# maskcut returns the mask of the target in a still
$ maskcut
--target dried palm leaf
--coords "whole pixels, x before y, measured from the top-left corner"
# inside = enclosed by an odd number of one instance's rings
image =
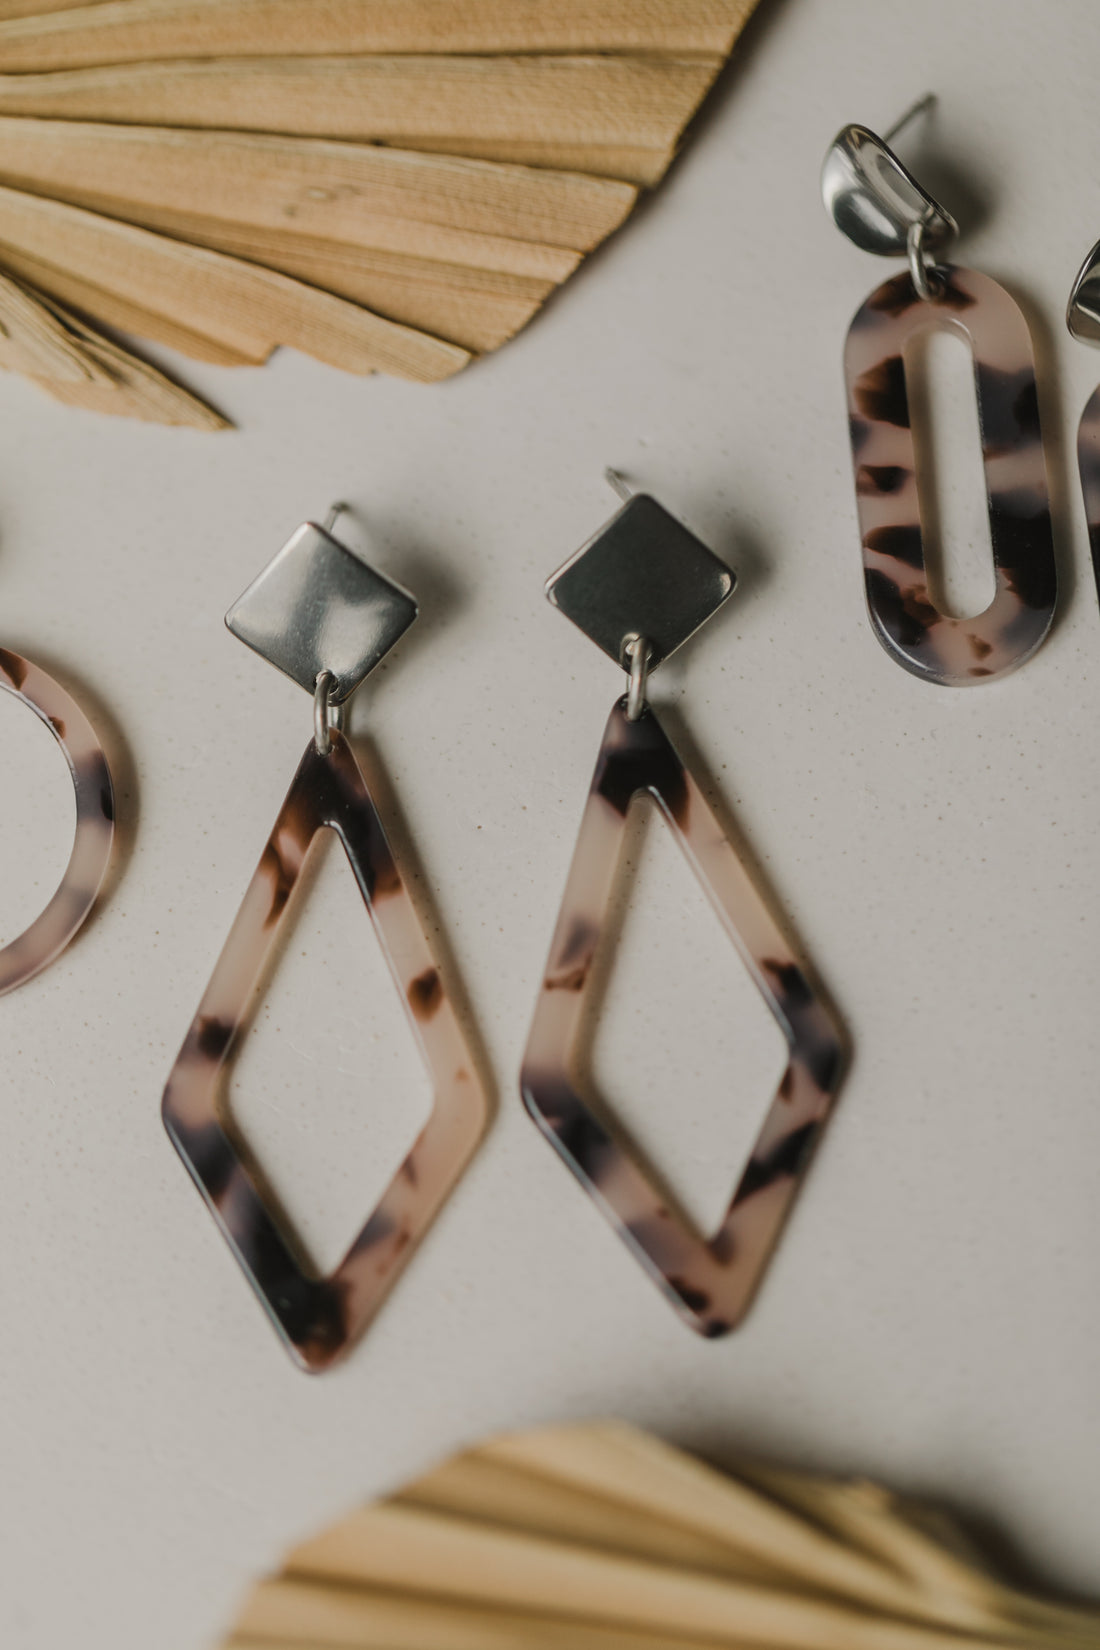
[[[500,1440],[466,1453],[394,1496],[359,1511],[291,1552],[280,1574],[259,1584],[247,1599],[225,1650],[322,1650],[561,1650],[580,1644],[599,1650],[702,1650],[703,1646],[764,1650],[1095,1650],[1100,1643],[1100,1614],[1031,1601],[970,1566],[924,1532],[913,1509],[873,1487],[753,1469],[729,1478],[627,1426],[604,1424],[556,1429]]]
[[[282,344],[357,372],[386,371],[422,382],[441,379],[516,334],[588,253],[627,217],[641,188],[658,182],[757,0],[410,0],[97,0],[77,7],[48,0],[0,0],[0,270],[82,315],[218,364],[257,363]],[[142,375],[136,362],[119,380],[118,411]]]

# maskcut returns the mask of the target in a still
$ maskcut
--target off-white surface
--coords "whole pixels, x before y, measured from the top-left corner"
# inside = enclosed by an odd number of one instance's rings
[[[1100,14],[1092,0],[770,0],[667,186],[519,341],[444,388],[356,380],[286,354],[262,372],[184,371],[239,422],[240,433],[205,438],[63,412],[13,378],[0,382],[0,637],[77,685],[112,747],[127,832],[118,880],[82,939],[42,979],[1,1002],[0,1640],[7,1650],[202,1650],[217,1638],[248,1580],[315,1525],[490,1430],[595,1414],[621,1414],[722,1459],[743,1448],[940,1494],[995,1522],[1051,1582],[1087,1590],[1100,1572],[1100,1215],[1100,847],[1100,623],[1066,434],[1100,374],[1100,356],[1067,339],[1060,318],[1075,267],[1100,228],[1096,151]],[[541,598],[542,580],[614,507],[599,472],[610,461],[654,491],[740,570],[737,599],[654,685],[744,834],[851,1029],[856,1058],[834,1120],[749,1324],[721,1344],[685,1332],[521,1113],[514,1079],[601,728],[619,677]],[[309,731],[309,702],[225,633],[221,613],[297,523],[336,496],[357,507],[346,533],[421,597],[423,618],[355,708],[389,775],[386,817],[469,1003],[500,1102],[488,1142],[366,1341],[339,1373],[312,1381],[290,1367],[161,1131],[159,1093]],[[880,651],[864,617],[839,355],[850,313],[890,268],[842,242],[820,210],[816,176],[826,141],[850,118],[882,127],[928,86],[941,94],[932,126],[905,144],[967,226],[960,259],[1003,279],[1028,306],[1040,349],[1066,593],[1053,639],[1017,677],[965,693],[918,684]],[[322,1259],[340,1252],[428,1103],[345,870],[329,856],[239,1069],[234,1102]],[[602,1082],[704,1214],[721,1203],[779,1065],[773,1034],[673,851],[652,829],[594,1061]],[[64,774],[50,745],[0,705],[5,776],[0,919],[10,935],[66,857]]]

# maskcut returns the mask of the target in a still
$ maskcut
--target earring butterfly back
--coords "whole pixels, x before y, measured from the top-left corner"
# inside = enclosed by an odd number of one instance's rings
[[[1019,666],[1035,652],[1049,632],[1056,604],[1057,578],[1032,345],[1024,315],[1004,288],[985,274],[934,260],[958,233],[954,218],[923,188],[884,140],[862,125],[844,127],[828,150],[822,173],[823,202],[837,227],[859,248],[880,256],[904,257],[909,267],[877,288],[854,316],[845,343],[845,374],[868,611],[875,634],[894,660],[922,680],[958,687],[992,680]],[[919,333],[933,326],[960,334],[972,351],[996,585],[992,604],[975,618],[956,618],[940,612],[930,597],[905,354]],[[892,136],[935,99],[923,98],[887,135]]]
[[[285,1344],[301,1367],[316,1372],[332,1364],[364,1331],[467,1163],[486,1124],[487,1100],[360,767],[343,732],[344,711],[351,695],[416,619],[415,599],[332,536],[339,505],[324,526],[304,524],[226,614],[232,633],[298,683],[313,697],[314,730],[164,1092],[163,1116],[167,1131],[223,1235]],[[435,1090],[428,1122],[334,1273],[314,1276],[223,1113],[221,1091],[254,1009],[255,989],[266,961],[285,928],[288,905],[315,836],[332,829],[342,844]]]
[[[647,700],[648,676],[730,599],[735,575],[700,540],[648,495],[629,495],[617,514],[546,583],[548,600],[628,673],[627,692],[613,706],[602,740],[520,1074],[522,1098],[534,1122],[685,1322],[706,1337],[719,1337],[739,1323],[756,1289],[842,1078],[843,1036]],[[707,1239],[697,1234],[674,1208],[621,1135],[582,1098],[574,1074],[575,1055],[592,997],[594,962],[632,807],[646,796],[657,805],[782,1032],[788,1048],[788,1065],[719,1229]]]

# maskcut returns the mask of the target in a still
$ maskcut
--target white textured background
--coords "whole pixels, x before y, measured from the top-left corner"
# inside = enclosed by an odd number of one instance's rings
[[[1096,151],[1100,15],[1093,0],[768,0],[667,185],[515,344],[443,388],[357,380],[285,353],[263,372],[182,369],[239,422],[239,433],[207,438],[69,413],[12,378],[0,383],[0,637],[80,687],[112,748],[126,829],[117,882],[81,940],[41,979],[0,1003],[4,1187],[0,1211],[0,1641],[11,1650],[201,1650],[216,1640],[248,1580],[308,1529],[488,1430],[601,1413],[623,1414],[723,1460],[743,1448],[937,1494],[991,1522],[1050,1583],[1088,1591],[1099,1571],[1100,942],[1100,624],[1067,434],[1100,374],[1100,356],[1068,340],[1060,318],[1076,265],[1100,230]],[[680,1326],[520,1111],[514,1078],[596,747],[618,674],[541,599],[542,580],[615,506],[599,474],[609,461],[632,473],[740,570],[736,601],[655,683],[741,827],[851,1029],[856,1058],[835,1117],[751,1320],[724,1343],[700,1343]],[[311,1381],[290,1367],[160,1129],[160,1090],[309,731],[309,702],[224,632],[221,613],[294,526],[336,496],[357,507],[346,534],[422,598],[422,620],[355,707],[393,787],[386,812],[470,1004],[500,1107],[485,1147],[364,1344],[337,1374]],[[941,95],[933,122],[903,145],[964,222],[959,258],[1002,279],[1027,307],[1039,348],[1066,595],[1049,645],[1015,678],[964,693],[921,685],[887,660],[864,618],[839,358],[849,315],[891,268],[844,243],[821,212],[816,176],[827,140],[851,118],[882,127],[929,86]],[[236,1108],[322,1259],[337,1254],[397,1158],[427,1098],[345,869],[329,856],[233,1086]],[[602,1084],[703,1212],[721,1203],[779,1065],[775,1037],[668,841],[649,831],[595,1061]],[[0,932],[11,934],[41,903],[67,852],[66,775],[48,739],[17,705],[3,703]],[[959,552],[953,575],[981,592],[981,563]]]

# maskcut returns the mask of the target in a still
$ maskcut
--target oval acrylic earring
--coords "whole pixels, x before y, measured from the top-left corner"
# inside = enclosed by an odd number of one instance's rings
[[[847,336],[844,362],[868,611],[878,640],[897,663],[924,680],[950,686],[972,685],[1002,676],[1029,658],[1047,637],[1056,604],[1057,581],[1032,347],[1026,322],[1014,299],[988,275],[934,260],[958,231],[952,216],[923,188],[882,139],[860,124],[841,130],[827,153],[822,174],[823,199],[834,222],[861,250],[908,259],[908,268],[877,288],[856,313]],[[930,599],[904,351],[917,333],[930,326],[954,330],[969,343],[973,359],[996,586],[992,605],[972,619],[943,614]],[[933,100],[926,97],[887,134],[891,135]]]

